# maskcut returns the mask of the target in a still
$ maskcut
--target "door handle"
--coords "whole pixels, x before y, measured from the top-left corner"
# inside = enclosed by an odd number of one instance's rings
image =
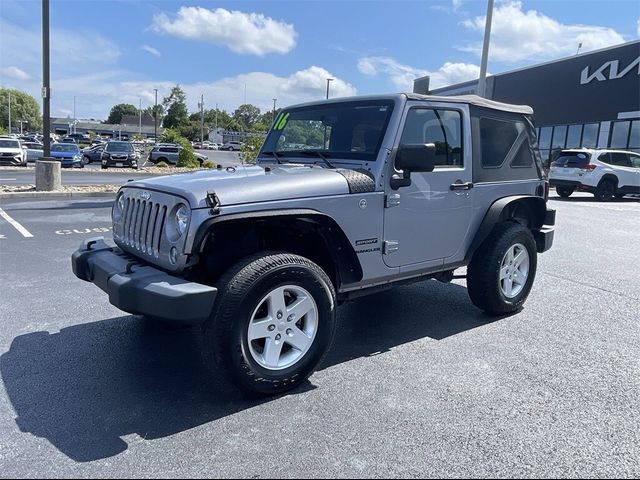
[[[463,182],[459,183],[455,183],[450,185],[450,190],[453,191],[465,190],[469,190],[474,187],[472,182],[461,183]]]

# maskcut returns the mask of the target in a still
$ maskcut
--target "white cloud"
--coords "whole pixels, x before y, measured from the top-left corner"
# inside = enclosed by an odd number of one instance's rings
[[[32,77],[28,73],[21,69],[15,66],[9,66],[4,68],[0,69],[0,74],[14,80],[24,80],[22,81],[30,80]]]
[[[161,55],[160,51],[155,48],[148,45],[143,45],[142,44],[141,49],[149,53],[154,56],[158,57],[162,56]]]
[[[574,24],[564,24],[535,10],[524,11],[522,1],[508,1],[497,6],[494,11],[492,25],[489,57],[491,61],[515,63],[527,60],[543,60],[576,54],[578,43],[582,43],[581,53],[625,42],[624,37],[609,27]],[[479,16],[461,23],[469,30],[483,34],[485,25],[485,16]],[[472,52],[480,56],[482,47],[482,41],[459,48],[464,51]]]
[[[259,13],[246,13],[238,11],[230,11],[223,8],[211,9],[200,7],[180,7],[176,17],[172,19],[165,13],[156,14],[153,19],[152,30],[191,40],[199,40],[226,46],[236,53],[245,54],[264,55],[270,53],[286,54],[295,47],[297,34],[293,25],[278,21]]]
[[[387,75],[397,89],[404,92],[413,90],[413,81],[417,78],[430,75],[430,88],[437,88],[454,84],[478,78],[479,72],[479,66],[471,64],[446,62],[437,70],[433,71],[422,69],[399,63],[395,59],[388,57],[362,57],[358,63],[358,70],[363,74],[368,76]]]

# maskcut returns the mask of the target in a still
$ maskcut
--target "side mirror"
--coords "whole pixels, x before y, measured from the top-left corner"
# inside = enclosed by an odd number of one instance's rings
[[[436,148],[434,143],[428,144],[408,144],[400,145],[398,149],[395,162],[396,168],[404,171],[406,170],[416,172],[429,172],[433,171],[435,166]]]
[[[430,172],[434,170],[436,157],[436,146],[431,142],[430,144],[404,144],[399,146],[395,160],[395,167],[403,171],[402,175],[396,174],[392,175],[390,183],[392,188],[396,190],[401,187],[405,187],[411,185],[411,172]]]

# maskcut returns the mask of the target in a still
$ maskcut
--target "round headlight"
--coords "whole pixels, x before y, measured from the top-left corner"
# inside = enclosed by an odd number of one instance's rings
[[[117,198],[114,204],[113,211],[113,218],[116,219],[120,218],[124,210],[125,202],[124,194],[120,193]]]
[[[186,231],[189,218],[190,211],[187,206],[183,204],[176,211],[175,216],[175,220],[179,236],[182,236]]]

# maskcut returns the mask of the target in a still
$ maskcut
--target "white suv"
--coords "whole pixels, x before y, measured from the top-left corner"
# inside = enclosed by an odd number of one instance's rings
[[[575,190],[593,193],[596,199],[600,201],[607,201],[614,197],[620,198],[628,194],[640,194],[640,154],[626,151],[614,150],[572,149],[562,151],[557,159],[551,163],[549,174],[549,185],[555,187],[559,196],[564,198],[569,197]]]

